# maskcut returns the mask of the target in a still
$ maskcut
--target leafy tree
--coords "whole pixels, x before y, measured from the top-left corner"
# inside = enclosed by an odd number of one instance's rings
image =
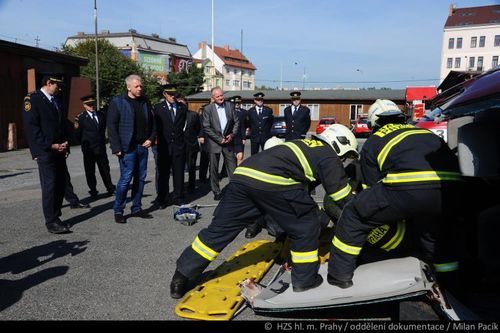
[[[100,96],[105,97],[111,97],[125,92],[125,78],[131,74],[139,74],[143,79],[143,85],[144,93],[153,104],[159,100],[158,91],[158,83],[156,78],[152,76],[135,62],[124,55],[114,46],[109,41],[102,39],[98,39],[99,60]],[[96,82],[95,55],[95,41],[91,39],[86,39],[73,46],[62,46],[63,53],[87,58],[89,61],[88,65],[81,68],[81,75],[90,78],[92,86],[92,90],[95,91]]]
[[[187,96],[202,91],[202,87],[204,80],[204,76],[203,67],[199,68],[193,64],[189,69],[189,71],[183,70],[177,73],[173,72],[169,73],[169,82],[177,85],[177,91],[185,96]]]

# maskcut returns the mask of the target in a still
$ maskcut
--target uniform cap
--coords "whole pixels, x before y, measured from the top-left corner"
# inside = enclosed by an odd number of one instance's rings
[[[95,104],[96,101],[94,93],[89,95],[83,96],[79,99],[81,100],[83,104],[92,105],[90,104]]]
[[[265,95],[265,94],[261,92],[258,92],[253,95],[255,99],[263,99]]]
[[[162,87],[163,94],[164,93],[166,93],[170,95],[175,96],[177,91],[177,85],[173,84],[167,84]]]
[[[300,99],[301,94],[302,93],[298,91],[294,91],[290,93],[291,98],[294,99]]]
[[[229,100],[235,103],[241,103],[242,99],[241,96],[234,96]]]
[[[42,77],[42,81],[44,85],[49,79],[51,82],[58,83],[62,83],[63,81],[63,80],[62,76],[54,74],[46,74]]]

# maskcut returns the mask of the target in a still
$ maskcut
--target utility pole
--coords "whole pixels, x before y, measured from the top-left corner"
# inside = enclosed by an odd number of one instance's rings
[[[306,89],[305,88],[306,73],[306,69],[304,66],[303,77],[303,83],[302,90]]]
[[[99,67],[98,46],[98,33],[97,12],[97,3],[96,5],[97,0],[94,0],[94,11],[95,33],[95,62],[96,84],[96,110],[99,111],[100,107],[100,95],[99,76]]]
[[[38,34],[37,37],[35,39],[36,46],[38,49],[39,45],[39,41],[40,41]]]
[[[241,67],[240,70],[240,91],[244,90],[243,89],[243,82],[242,78],[243,74],[243,67]],[[243,57],[243,29],[241,29],[241,40],[240,38],[241,44],[241,53]]]
[[[211,38],[212,46],[212,62],[211,81],[210,79],[211,84],[211,88],[214,88],[216,83],[215,73],[215,47],[214,43],[215,25],[215,2],[216,1],[212,0],[212,34]]]

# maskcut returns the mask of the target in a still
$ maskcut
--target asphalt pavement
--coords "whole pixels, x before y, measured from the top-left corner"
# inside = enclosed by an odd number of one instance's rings
[[[0,320],[184,320],[175,315],[176,300],[171,299],[169,293],[169,282],[175,270],[175,261],[185,247],[189,246],[198,232],[210,223],[214,207],[201,208],[202,218],[193,226],[186,226],[174,221],[172,207],[152,212],[153,219],[129,218],[126,224],[115,224],[112,208],[114,197],[100,197],[96,200],[90,200],[83,170],[83,160],[80,147],[75,146],[67,160],[75,192],[83,202],[90,203],[91,209],[71,209],[65,200],[62,212],[62,220],[72,225],[71,234],[57,235],[48,233],[44,224],[41,203],[41,193],[36,162],[32,160],[28,149],[0,153],[0,209],[1,213],[0,258]],[[142,202],[143,208],[148,209],[155,196],[153,155],[150,151],[147,181]],[[196,195],[187,198],[190,202],[205,205],[216,204],[208,184],[199,184]],[[207,269],[213,269],[219,265],[240,246],[248,242],[243,231]],[[269,318],[256,315],[250,308],[245,308],[234,320],[268,320]],[[114,156],[109,154],[112,179],[115,184],[119,177],[118,163]],[[97,172],[99,192],[104,193],[105,189]],[[264,231],[256,239],[274,239]],[[314,197],[321,201],[324,193],[321,188]],[[131,203],[128,201],[125,214],[130,212]],[[276,264],[266,278],[272,275],[277,268]],[[226,185],[228,180],[224,178],[221,185]],[[249,156],[249,142],[245,149]]]

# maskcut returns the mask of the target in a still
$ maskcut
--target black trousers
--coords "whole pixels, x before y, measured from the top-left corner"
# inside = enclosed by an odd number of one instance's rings
[[[198,180],[203,181],[207,180],[208,172],[209,167],[210,157],[208,152],[202,149],[200,152],[199,172]]]
[[[255,142],[251,140],[251,155],[257,154],[260,151],[264,150],[264,146],[265,142]]]
[[[196,163],[199,149],[198,146],[193,146],[187,145],[185,146],[186,158],[186,163],[188,171],[188,188],[191,192],[195,189],[196,177]]]
[[[169,191],[169,184],[170,172],[172,169],[173,179],[173,199],[176,200],[183,198],[184,171],[185,161],[185,153],[184,149],[174,149],[171,147],[164,147],[158,146],[157,158],[158,164],[158,202],[166,202]]]
[[[66,179],[69,174],[67,168],[65,154],[51,154],[37,157],[42,195],[42,204],[43,212],[46,224],[60,222],[61,210],[63,199],[65,193]]]
[[[335,246],[335,239],[331,249],[331,257],[329,261],[329,274],[342,281],[351,279],[356,266],[358,255],[349,252],[364,246],[368,233],[374,228],[386,224],[395,229],[398,221],[404,220],[408,223],[412,223],[410,230],[418,234],[417,235],[422,260],[432,263],[440,263],[456,261],[459,255],[458,244],[455,244],[459,209],[456,208],[461,188],[459,184],[445,184],[440,188],[428,189],[398,190],[390,189],[380,182],[372,187],[364,190],[345,206],[335,231],[335,238],[341,241],[344,245]]]
[[[109,161],[106,153],[96,154],[91,151],[83,151],[84,166],[86,179],[89,189],[91,193],[97,193],[97,182],[95,174],[95,165],[97,164],[101,177],[107,191],[112,193],[114,186],[111,179],[110,172]]]
[[[254,189],[246,185],[230,182],[226,189],[226,193],[215,210],[213,219],[210,225],[201,231],[192,246],[187,247],[177,261],[177,268],[183,275],[195,278],[199,276],[211,261],[193,249],[199,239],[203,245],[218,254],[251,222],[265,214],[269,214],[291,238],[291,251],[298,252],[308,252],[318,250],[320,227],[317,212],[317,205],[306,190],[301,189],[284,191],[266,191]],[[313,262],[295,263],[292,270],[292,285],[302,287],[314,283],[320,264],[317,260]]]

